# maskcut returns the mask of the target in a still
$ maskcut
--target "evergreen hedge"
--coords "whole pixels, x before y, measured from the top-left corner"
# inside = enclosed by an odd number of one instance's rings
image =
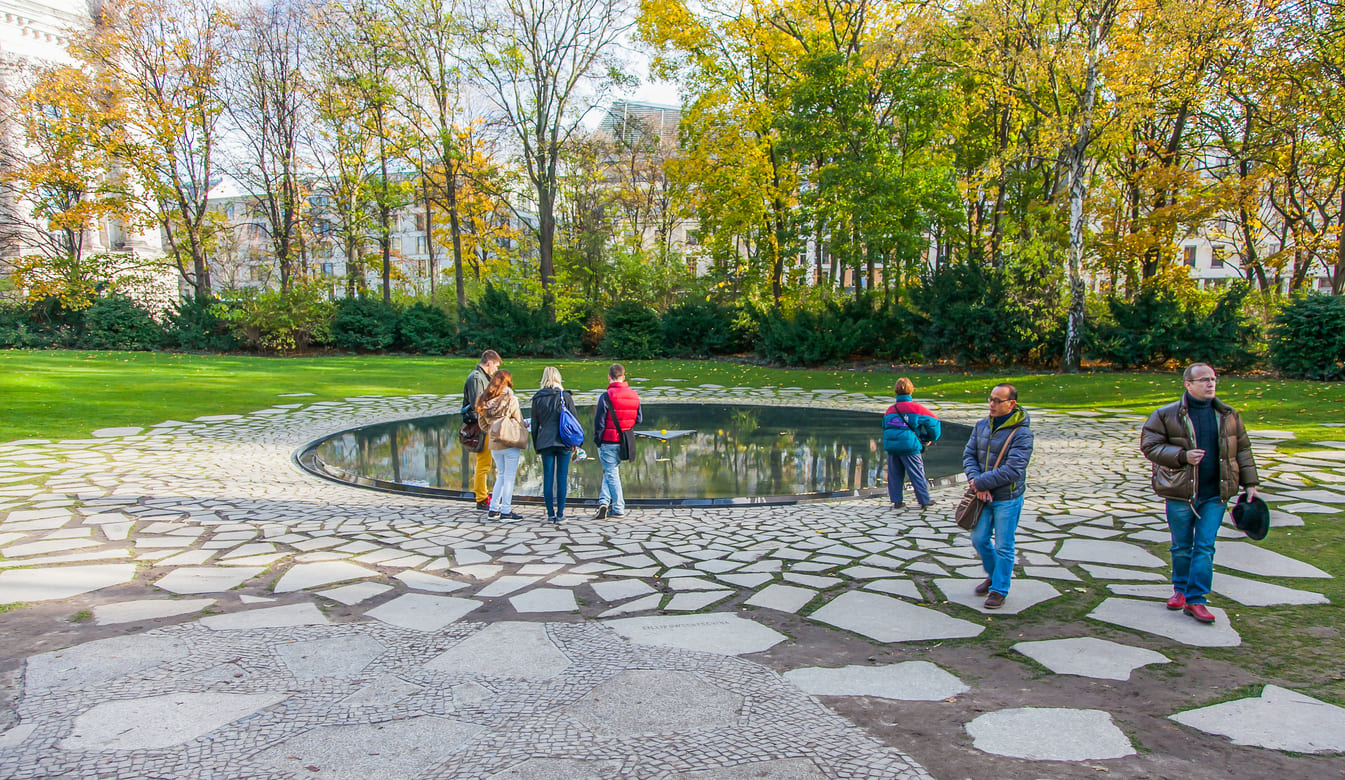
[[[1276,369],[1291,377],[1330,381],[1345,381],[1345,296],[1333,296],[1320,293],[1310,293],[1292,299],[1280,310],[1272,325],[1269,346],[1270,363]]]
[[[227,352],[238,349],[285,352],[328,346],[351,351],[478,355],[488,347],[509,356],[562,357],[585,354],[631,359],[739,354],[751,351],[770,362],[794,366],[817,366],[859,359],[920,363],[936,360],[969,365],[1054,365],[1063,346],[1064,316],[1059,300],[1005,270],[955,263],[929,272],[897,298],[870,293],[848,298],[822,289],[780,306],[760,307],[695,298],[676,303],[661,314],[638,301],[568,312],[569,321],[556,322],[545,306],[490,284],[456,315],[432,302],[414,301],[402,308],[362,297],[331,301],[321,285],[296,285],[290,292],[231,291],[227,299],[183,302],[160,323],[126,297],[105,294],[84,310],[68,310],[56,299],[0,304],[0,348],[179,349]],[[1265,349],[1246,283],[1211,292],[1155,280],[1132,299],[1096,297],[1090,301],[1085,333],[1085,355],[1125,369],[1199,360],[1228,370],[1268,364],[1287,376],[1345,381],[1345,297],[1314,293],[1292,297],[1275,317]]]

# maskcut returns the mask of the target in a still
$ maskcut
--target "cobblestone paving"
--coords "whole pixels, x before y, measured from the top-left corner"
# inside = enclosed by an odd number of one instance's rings
[[[456,410],[456,395],[282,404],[255,412],[100,431],[85,440],[0,444],[0,602],[36,603],[136,583],[159,591],[95,609],[97,624],[146,622],[176,615],[182,622],[34,656],[26,664],[16,708],[0,715],[0,777],[434,777],[724,777],[917,778],[930,776],[897,745],[885,745],[766,667],[747,659],[697,648],[697,633],[672,615],[703,610],[735,614],[743,601],[865,643],[833,626],[881,641],[927,641],[979,634],[978,605],[957,594],[983,577],[977,557],[949,517],[958,488],[936,490],[939,511],[894,513],[884,499],[854,500],[789,506],[636,510],[621,518],[546,526],[535,506],[523,523],[489,523],[468,504],[361,490],[307,476],[291,461],[296,451],[319,437],[360,425]],[[1098,618],[1185,643],[1199,627],[1155,607],[1167,594],[1165,565],[1147,551],[1167,530],[1135,446],[1140,417],[1113,410],[1072,413],[1032,408],[1037,447],[1018,541],[1021,570],[1009,602],[1048,602],[1084,575],[1116,583]],[[1254,438],[1277,526],[1303,523],[1293,512],[1338,512],[1345,503],[1341,490],[1308,487],[1299,472],[1329,486],[1345,473],[1345,450],[1280,455],[1274,431]],[[1220,595],[1247,604],[1324,603],[1320,593],[1256,582],[1256,575],[1330,577],[1329,573],[1255,547],[1229,557]],[[890,399],[836,391],[702,387],[640,387],[646,403],[699,401],[881,410]],[[1128,753],[1105,711],[1061,711],[1069,728],[1103,729],[1080,739],[1111,739],[1109,757]],[[944,403],[939,416],[969,425],[984,411],[978,406]],[[610,618],[653,619],[641,644]],[[744,633],[741,655],[788,639]],[[323,610],[349,604],[356,617],[333,623]],[[473,618],[508,602],[505,621]],[[1220,643],[1240,641],[1222,613]],[[733,647],[737,634],[721,626],[713,640]],[[570,613],[566,623],[535,617]]]

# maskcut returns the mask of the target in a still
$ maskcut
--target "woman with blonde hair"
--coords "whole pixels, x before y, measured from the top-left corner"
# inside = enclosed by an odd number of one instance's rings
[[[563,388],[560,371],[552,365],[543,369],[540,390],[532,397],[531,408],[532,421],[531,428],[534,449],[541,455],[543,466],[543,490],[548,522],[556,523],[563,522],[567,491],[567,485],[570,456],[574,449],[563,444],[560,440],[561,409],[567,409],[573,416],[577,414],[571,393]]]
[[[528,445],[528,434],[513,387],[512,373],[502,369],[493,374],[488,385],[478,398],[476,407],[481,427],[488,431],[489,445],[497,473],[491,497],[487,519],[518,520],[523,518],[511,509],[517,471],[522,450]]]

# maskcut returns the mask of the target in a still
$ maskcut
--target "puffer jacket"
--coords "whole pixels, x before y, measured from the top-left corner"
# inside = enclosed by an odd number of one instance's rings
[[[910,455],[922,452],[925,445],[941,439],[941,422],[930,410],[915,401],[907,394],[896,395],[896,403],[889,407],[883,418],[883,448],[887,453],[895,455]]]
[[[505,387],[504,392],[483,403],[478,403],[477,408],[480,420],[480,427],[484,430],[492,433],[488,434],[489,447],[493,450],[500,450],[516,448],[515,446],[501,442],[493,432],[495,424],[506,418],[513,418],[522,426],[523,419],[517,398],[512,388]]]
[[[565,448],[559,439],[560,412],[562,405],[577,417],[577,412],[570,391],[553,388],[545,388],[538,391],[533,397],[531,403],[531,433],[534,450],[541,452],[550,448]]]
[[[610,383],[607,392],[600,396],[595,412],[593,429],[595,441],[600,444],[617,444],[620,440],[616,425],[619,421],[622,432],[627,431],[643,421],[640,399],[637,393],[624,381],[615,381]],[[614,415],[608,413],[609,408],[613,411]]]
[[[990,491],[993,500],[1012,500],[1024,494],[1027,468],[1034,448],[1034,435],[1029,426],[1028,413],[1018,405],[1014,409],[1003,423],[996,425],[992,417],[983,418],[977,422],[964,449],[963,458],[964,472],[968,480],[975,480],[977,489]],[[993,467],[1010,432],[1017,430],[997,469]]]
[[[1140,446],[1142,452],[1152,463],[1151,486],[1160,497],[1193,502],[1198,492],[1197,467],[1187,463],[1186,452],[1197,448],[1195,430],[1190,418],[1185,395],[1181,399],[1155,410],[1142,426]],[[1226,502],[1245,487],[1258,485],[1259,479],[1246,430],[1239,414],[1231,407],[1215,398],[1212,402],[1218,421],[1220,499]]]

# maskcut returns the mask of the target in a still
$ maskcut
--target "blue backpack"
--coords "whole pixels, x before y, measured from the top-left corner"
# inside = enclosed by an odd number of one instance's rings
[[[560,410],[558,438],[561,444],[567,447],[577,447],[582,445],[585,440],[584,429],[575,416],[563,403]]]

